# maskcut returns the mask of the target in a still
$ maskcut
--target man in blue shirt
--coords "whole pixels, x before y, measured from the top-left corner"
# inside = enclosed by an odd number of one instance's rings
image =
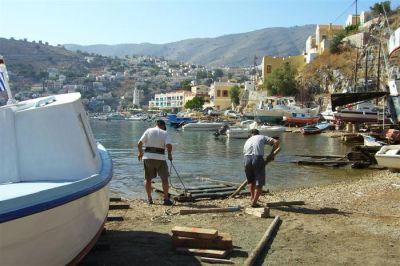
[[[258,199],[262,192],[262,188],[265,184],[266,173],[265,172],[264,150],[264,146],[268,144],[273,147],[270,153],[266,159],[268,161],[272,161],[274,158],[274,153],[280,146],[279,141],[273,138],[267,136],[261,135],[257,129],[253,129],[249,132],[253,135],[246,141],[243,149],[244,159],[244,164],[246,177],[249,185],[251,197],[251,207],[259,207],[259,204],[257,203]]]

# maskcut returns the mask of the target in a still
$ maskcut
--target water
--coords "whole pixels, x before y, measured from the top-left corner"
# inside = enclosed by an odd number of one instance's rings
[[[244,173],[242,151],[245,140],[239,139],[230,139],[223,137],[216,138],[210,131],[197,132],[179,131],[169,128],[173,144],[173,161],[176,171],[171,167],[171,184],[176,187],[182,187],[178,175],[183,181],[186,187],[194,186],[204,182],[205,177],[240,183],[244,181],[245,177]],[[367,170],[355,170],[348,167],[335,168],[312,166],[302,166],[290,162],[298,155],[304,154],[321,155],[344,155],[350,151],[351,147],[340,142],[339,138],[331,138],[321,135],[314,135],[306,136],[296,133],[283,133],[273,133],[280,136],[281,143],[281,152],[277,155],[276,160],[267,166],[267,188],[274,190],[291,187],[308,186],[338,181],[346,178],[362,176]],[[91,124],[96,140],[102,143],[108,150],[112,156],[114,169],[114,176],[111,182],[110,187],[112,193],[126,198],[144,198],[143,175],[144,175],[143,164],[137,160],[137,141],[146,129],[154,124],[140,121],[98,121],[92,120]]]

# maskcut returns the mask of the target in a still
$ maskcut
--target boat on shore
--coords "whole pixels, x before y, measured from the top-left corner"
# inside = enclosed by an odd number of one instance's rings
[[[315,124],[320,120],[320,116],[318,115],[313,115],[309,113],[305,113],[293,112],[288,115],[284,117],[285,125],[292,126],[301,126]]]
[[[109,208],[109,194],[108,185],[112,176],[112,161],[106,149],[101,144],[96,143],[79,92],[45,97],[19,102],[11,101],[7,105],[0,107],[1,136],[0,141],[0,218],[0,244],[1,264],[10,266],[25,265],[58,265],[77,264],[95,243],[102,232]],[[5,84],[9,92],[7,79]],[[5,66],[1,69],[4,75]]]
[[[380,149],[375,155],[375,157],[378,163],[378,165],[392,169],[400,170],[400,145],[385,145],[380,148]]]
[[[319,134],[328,129],[331,127],[330,123],[326,122],[320,122],[322,123],[318,123],[301,127],[300,130],[301,133],[305,135],[308,135]]]

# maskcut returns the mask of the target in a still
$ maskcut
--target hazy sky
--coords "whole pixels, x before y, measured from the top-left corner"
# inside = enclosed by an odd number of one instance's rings
[[[356,12],[355,0],[0,0],[0,37],[8,38],[13,37],[17,39],[26,38],[30,41],[35,40],[46,41],[53,45],[69,43],[84,44],[101,44],[140,43],[145,42],[161,44],[191,38],[215,37],[228,34],[247,32],[269,27],[286,27],[310,24],[344,24],[348,15]],[[367,10],[379,1],[363,0],[357,0],[358,14],[363,10]],[[399,6],[400,0],[391,0],[392,8]]]

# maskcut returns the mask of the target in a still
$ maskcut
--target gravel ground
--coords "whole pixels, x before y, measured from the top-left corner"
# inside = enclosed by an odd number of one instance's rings
[[[142,200],[126,201],[131,205],[129,210],[110,210],[110,216],[124,216],[124,222],[106,222],[107,232],[100,238],[99,243],[107,243],[111,249],[104,251],[97,249],[91,251],[81,264],[88,265],[208,265],[194,257],[175,253],[171,240],[171,229],[175,226],[190,226],[216,229],[220,232],[228,233],[232,236],[234,248],[227,257],[237,265],[242,265],[276,216],[281,218],[281,222],[271,243],[267,245],[257,264],[262,265],[399,265],[400,257],[400,174],[384,170],[371,170],[370,174],[359,179],[316,187],[274,191],[261,197],[260,203],[265,204],[269,202],[302,200],[306,205],[270,208],[270,218],[259,218],[244,213],[243,209],[249,206],[249,197],[220,200],[204,200],[192,203],[178,203],[171,207],[161,206],[161,200],[156,200],[155,205],[148,205]],[[229,206],[241,206],[242,210],[237,212],[205,214],[179,215],[179,209],[214,207],[226,207]]]

